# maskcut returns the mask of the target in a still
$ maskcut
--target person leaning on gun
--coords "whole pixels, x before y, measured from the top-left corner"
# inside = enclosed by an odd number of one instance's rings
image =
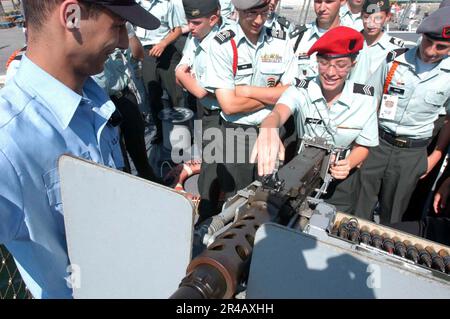
[[[439,161],[449,144],[450,134],[450,84],[450,7],[441,7],[424,20],[416,31],[424,35],[421,43],[412,49],[398,49],[389,53],[384,61],[370,79],[370,84],[374,85],[376,97],[381,100],[379,106],[379,124],[380,146],[371,149],[368,157],[361,167],[356,188],[359,192],[354,212],[360,217],[370,219],[376,204],[379,200],[380,220],[382,224],[401,222],[403,218],[413,191],[419,179],[425,177]],[[435,121],[443,109],[447,112],[446,123],[442,128],[436,146],[429,156],[427,152],[427,147],[432,138]]]
[[[210,93],[214,93],[221,107],[221,123],[222,133],[225,138],[223,145],[217,145],[215,153],[223,156],[223,160],[218,165],[217,175],[220,186],[226,197],[231,196],[254,181],[256,177],[255,165],[249,162],[252,145],[256,139],[258,127],[280,96],[295,79],[296,69],[295,57],[291,46],[285,34],[283,36],[263,26],[269,14],[269,2],[265,0],[233,0],[234,5],[239,14],[239,20],[232,28],[219,32],[211,43],[207,65],[205,87]]]
[[[252,154],[252,161],[257,160],[258,174],[262,176],[273,172],[277,158],[284,159],[284,150],[277,131],[293,113],[295,118],[297,131],[300,138],[305,137],[323,137],[331,144],[339,148],[351,149],[348,156],[344,159],[338,160],[329,170],[334,179],[327,191],[327,201],[336,206],[338,210],[345,211],[347,203],[336,196],[338,189],[347,187],[345,180],[367,156],[370,148],[378,145],[378,134],[376,112],[376,99],[373,95],[373,88],[367,85],[355,83],[346,79],[355,62],[356,56],[362,48],[364,39],[360,33],[353,29],[346,27],[336,27],[323,35],[311,48],[307,54],[317,53],[319,76],[312,80],[298,80],[296,85],[291,86],[281,97],[273,110],[262,123],[257,142]]]
[[[0,91],[0,221],[0,243],[5,245],[12,254],[28,289],[35,298],[72,298],[72,290],[66,280],[70,263],[67,251],[57,163],[61,154],[70,154],[88,159],[115,168],[123,168],[123,159],[118,140],[117,121],[113,115],[115,107],[106,94],[89,76],[102,72],[107,56],[117,48],[128,48],[128,38],[125,24],[127,19],[134,24],[150,29],[158,27],[159,21],[145,11],[132,0],[87,1],[67,0],[29,0],[24,2],[25,13],[28,29],[28,46],[17,73],[8,85]]]

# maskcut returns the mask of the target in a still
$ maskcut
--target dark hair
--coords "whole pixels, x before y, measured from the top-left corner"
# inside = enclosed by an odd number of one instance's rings
[[[31,27],[36,30],[40,30],[44,23],[55,8],[65,0],[23,0],[23,5],[25,20],[27,24],[27,27]],[[81,0],[80,3],[87,11],[89,17],[97,17],[99,12],[103,7],[95,4],[89,3],[83,3]]]

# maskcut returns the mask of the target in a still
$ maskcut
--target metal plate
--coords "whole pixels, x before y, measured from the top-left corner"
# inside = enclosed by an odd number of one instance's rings
[[[328,241],[320,240],[315,237],[275,224],[265,224],[260,227],[256,235],[248,283],[247,298],[356,298],[360,299],[383,298],[450,298],[450,285],[438,278],[434,277],[431,271],[427,271],[416,266],[396,261],[392,258],[361,250],[352,249],[348,243],[332,238]]]
[[[72,265],[72,278],[75,274],[74,298],[168,298],[177,288],[186,271],[187,266],[191,258],[193,215],[193,207],[186,198],[170,189],[124,173],[98,165],[94,163],[68,156],[62,156],[59,161],[59,168],[61,180],[61,190],[69,255]]]

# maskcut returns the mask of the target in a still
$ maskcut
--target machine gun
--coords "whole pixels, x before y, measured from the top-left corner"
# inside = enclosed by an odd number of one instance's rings
[[[238,193],[225,204],[221,213],[206,221],[195,230],[194,237],[194,255],[202,250],[200,254],[192,260],[187,269],[187,275],[182,281],[179,288],[170,298],[185,299],[232,298],[236,293],[240,285],[246,281],[254,243],[255,233],[262,224],[272,222],[284,225],[296,225],[301,228],[305,226],[312,211],[309,207],[309,202],[314,202],[324,193],[331,178],[328,172],[332,155],[335,154],[334,159],[339,158],[340,149],[336,149],[324,140],[319,138],[303,140],[300,153],[289,162],[270,176],[265,176],[262,181],[256,181]],[[315,194],[314,198],[310,197]]]

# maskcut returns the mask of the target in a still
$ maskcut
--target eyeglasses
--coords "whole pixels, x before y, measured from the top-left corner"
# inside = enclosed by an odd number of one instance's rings
[[[266,19],[270,16],[271,12],[268,10],[266,10],[261,12],[255,11],[242,11],[244,18],[248,20],[254,20],[256,19],[258,15],[260,15],[262,19]]]
[[[364,23],[369,24],[369,28],[371,26],[378,27],[382,26],[384,22],[384,17],[379,15],[376,13],[374,14],[368,15],[364,14],[362,15],[362,19]]]
[[[351,68],[352,64],[341,61],[339,61],[335,64],[331,64],[329,60],[321,58],[317,58],[318,65],[319,69],[323,70],[327,70],[332,67],[334,67],[338,73],[344,73],[348,71]]]

